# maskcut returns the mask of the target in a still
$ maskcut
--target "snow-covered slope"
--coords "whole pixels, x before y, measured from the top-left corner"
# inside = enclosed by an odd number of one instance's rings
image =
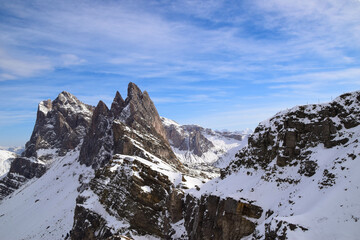
[[[19,155],[24,151],[24,146],[18,146],[8,147],[0,146],[0,150],[4,150],[15,153]]]
[[[360,91],[344,95],[327,104],[302,106],[279,113],[269,120],[262,122],[249,139],[249,145],[237,154],[237,160],[233,161],[222,173],[222,178],[215,179],[203,185],[200,191],[190,190],[191,194],[198,197],[211,194],[226,198],[242,199],[262,207],[265,214],[257,221],[258,225],[254,234],[244,239],[357,239],[360,235],[360,148],[359,144],[360,134]]]
[[[9,171],[12,159],[16,157],[17,156],[16,153],[4,150],[0,150],[0,178],[2,177]]]
[[[196,125],[181,125],[174,121],[163,117],[160,117],[165,128],[171,147],[178,158],[184,163],[189,165],[210,164],[220,168],[228,165],[238,151],[247,144],[247,138],[248,132],[226,132],[214,131],[210,129],[206,129]]]
[[[84,177],[91,177],[93,174],[91,169],[79,164],[78,160],[79,150],[75,150],[62,157],[58,157],[54,160],[49,169],[42,177],[30,180],[23,186],[8,197],[2,200],[0,207],[0,225],[1,239],[13,240],[22,239],[26,240],[51,239],[64,239],[67,233],[71,230],[73,223],[74,210],[78,193],[77,189],[80,184],[78,180],[80,175]]]

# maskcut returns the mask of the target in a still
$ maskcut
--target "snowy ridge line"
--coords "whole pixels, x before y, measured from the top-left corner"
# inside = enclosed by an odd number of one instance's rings
[[[357,239],[360,234],[360,230],[357,225],[360,218],[360,197],[359,193],[360,187],[360,142],[360,126],[359,122],[360,110],[360,91],[338,97],[332,102],[327,104],[300,106],[279,113],[269,120],[261,123],[251,138],[251,142],[239,157],[228,169],[228,173],[223,175],[223,179],[214,179],[204,184],[199,191],[189,190],[190,194],[197,197],[212,194],[223,198],[246,199],[264,208],[264,214],[259,220],[254,234],[245,239],[266,239],[271,234],[289,239]],[[289,149],[293,147],[296,151],[297,144],[304,144],[300,151],[291,156],[286,164],[278,161],[278,157],[286,157],[282,148]],[[306,129],[313,128],[321,130],[322,138],[311,134],[307,135]],[[273,149],[277,151],[275,157],[269,159],[269,162],[261,163]],[[260,152],[266,145],[268,144],[267,152]],[[300,137],[292,138],[296,132]]]

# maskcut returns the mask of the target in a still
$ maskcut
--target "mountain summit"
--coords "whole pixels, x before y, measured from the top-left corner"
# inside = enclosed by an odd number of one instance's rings
[[[111,159],[112,155],[116,154],[135,155],[146,158],[142,153],[142,148],[156,156],[173,165],[180,169],[181,165],[171,149],[158,113],[151,99],[146,91],[142,92],[134,83],[129,83],[128,88],[128,95],[125,102],[118,91],[114,98],[110,111],[107,107],[101,100],[95,109],[91,123],[90,130],[84,139],[80,154],[80,162],[93,167],[103,166]]]

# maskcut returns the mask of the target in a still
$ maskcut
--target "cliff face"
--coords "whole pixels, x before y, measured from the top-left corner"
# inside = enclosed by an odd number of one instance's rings
[[[53,101],[49,100],[41,102],[38,107],[37,118],[31,138],[26,144],[25,150],[22,155],[25,157],[37,157],[37,150],[42,149],[57,148],[60,155],[64,155],[67,151],[75,149],[86,134],[91,122],[93,107],[80,102],[75,96],[67,92],[63,92]]]

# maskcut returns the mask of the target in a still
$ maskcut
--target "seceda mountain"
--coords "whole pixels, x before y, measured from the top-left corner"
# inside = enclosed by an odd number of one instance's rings
[[[101,101],[94,107],[84,104],[71,94],[63,92],[53,101],[44,101],[39,104],[36,123],[31,137],[22,156],[14,159],[6,176],[0,179],[0,226],[1,238],[8,239],[329,239],[356,239],[359,235],[360,191],[359,160],[360,151],[358,140],[360,136],[360,91],[343,95],[328,104],[302,106],[278,113],[272,118],[261,123],[247,141],[247,135],[215,132],[196,126],[181,126],[167,119],[160,118],[154,105],[146,91],[142,92],[135,84],[129,83],[128,95],[125,101],[117,92],[110,109]],[[220,178],[209,179],[217,175],[210,166],[215,164],[223,167]],[[207,166],[207,168],[194,168],[194,164]]]

